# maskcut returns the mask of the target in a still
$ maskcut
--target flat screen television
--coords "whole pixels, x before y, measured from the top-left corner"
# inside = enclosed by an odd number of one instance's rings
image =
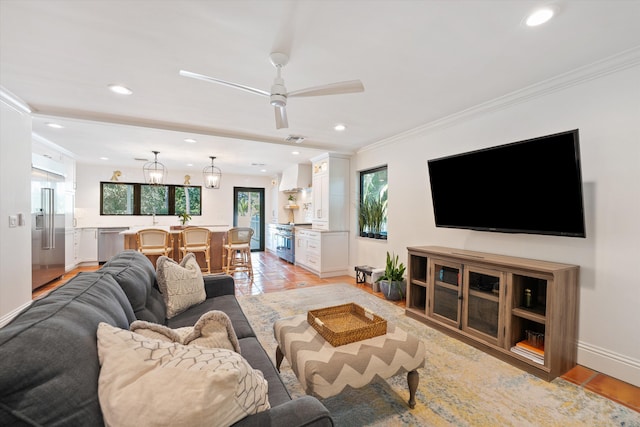
[[[586,237],[585,228],[579,144],[579,134],[578,129],[435,159],[427,161],[436,227],[445,227],[509,233],[522,233],[578,237]]]

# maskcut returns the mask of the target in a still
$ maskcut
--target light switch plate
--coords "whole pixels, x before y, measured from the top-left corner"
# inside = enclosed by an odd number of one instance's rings
[[[16,215],[9,215],[9,226],[10,228],[17,227],[18,225],[18,216]]]

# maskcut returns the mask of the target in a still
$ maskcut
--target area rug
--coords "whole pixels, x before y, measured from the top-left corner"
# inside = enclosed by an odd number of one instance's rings
[[[380,379],[363,388],[346,390],[336,396],[321,401],[328,408],[337,426],[563,426],[640,426],[640,414],[632,410],[559,378],[548,383],[406,316],[404,309],[345,283],[297,289],[254,296],[239,296],[239,301],[261,343],[274,361],[277,345],[273,333],[273,323],[280,318],[305,313],[309,310],[352,302],[368,308],[388,321],[420,337],[425,342],[427,350],[425,367],[418,370],[420,377],[415,409],[409,409],[406,374],[384,380]],[[303,390],[285,358],[281,366],[281,375],[293,398],[305,395]]]

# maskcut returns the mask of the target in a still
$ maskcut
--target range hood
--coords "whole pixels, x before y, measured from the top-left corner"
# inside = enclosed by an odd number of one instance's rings
[[[280,182],[279,189],[281,191],[299,191],[311,186],[311,165],[307,164],[296,164],[285,169],[282,174],[282,178]]]

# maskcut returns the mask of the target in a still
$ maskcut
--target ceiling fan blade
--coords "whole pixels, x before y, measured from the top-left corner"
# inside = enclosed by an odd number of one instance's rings
[[[180,70],[179,74],[182,76],[196,79],[219,84],[238,89],[251,93],[263,96],[270,96],[270,93],[266,91],[230,82],[199,74],[184,70]]]
[[[288,128],[288,121],[286,111],[286,107],[281,107],[275,106],[274,109],[275,113],[276,127],[278,129],[284,128]]]
[[[315,96],[332,95],[349,93],[364,92],[364,86],[360,80],[350,80],[352,81],[347,81],[313,87],[294,91],[288,93],[286,97],[304,97]]]

